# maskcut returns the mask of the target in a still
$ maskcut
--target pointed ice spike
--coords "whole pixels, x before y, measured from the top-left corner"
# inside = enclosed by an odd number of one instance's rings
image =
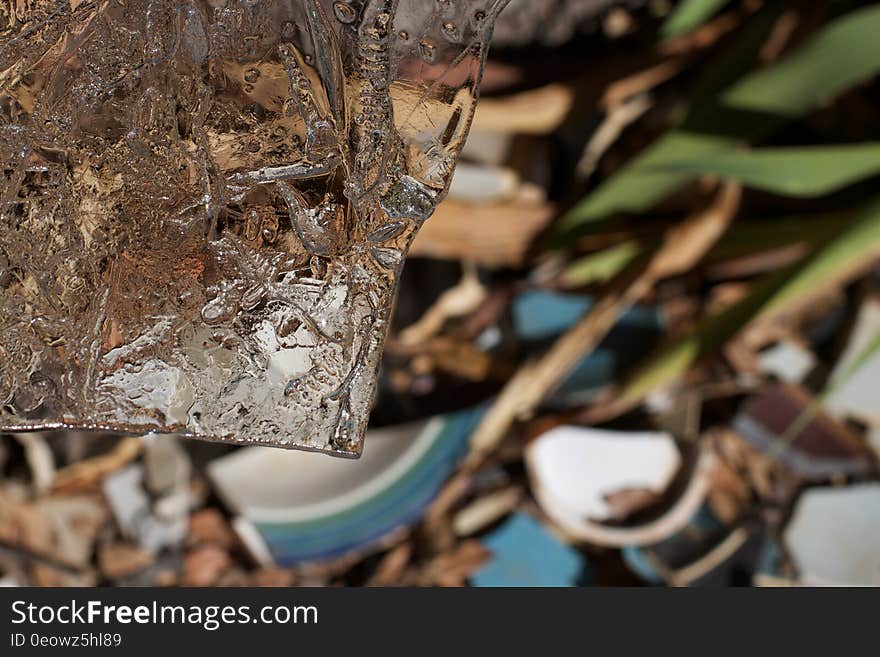
[[[306,126],[306,155],[312,161],[317,161],[337,148],[337,139],[334,122],[322,109],[316,101],[311,81],[306,73],[304,59],[300,51],[293,44],[285,43],[279,45],[278,50],[289,78],[289,89],[296,102],[302,118]]]
[[[344,82],[340,52],[335,35],[325,12],[317,0],[304,0],[306,15],[314,48],[317,68],[324,85],[324,89],[332,115],[338,125],[344,125],[345,117],[344,92]]]
[[[391,41],[397,0],[369,0],[363,10],[357,36],[358,98],[362,121],[357,132],[357,150],[355,154],[354,169],[364,188],[376,183],[381,174],[380,171],[386,160],[386,151],[390,137],[388,127],[393,125],[393,113],[390,94],[391,72]]]

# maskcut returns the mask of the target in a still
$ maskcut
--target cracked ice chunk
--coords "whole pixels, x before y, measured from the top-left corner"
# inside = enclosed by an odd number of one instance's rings
[[[33,0],[12,12],[0,6],[0,322],[0,430],[104,427],[123,432],[174,432],[197,438],[318,450],[351,456],[359,454],[375,389],[378,366],[401,266],[417,229],[444,196],[471,120],[492,23],[507,0],[466,0],[441,4],[419,0],[200,2],[184,4],[162,0],[132,0],[124,4]]]

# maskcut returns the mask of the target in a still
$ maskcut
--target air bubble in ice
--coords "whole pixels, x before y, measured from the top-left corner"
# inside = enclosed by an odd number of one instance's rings
[[[446,37],[451,40],[456,41],[460,38],[457,26],[451,21],[448,21],[443,24],[443,31]]]
[[[344,24],[349,24],[354,22],[357,18],[357,11],[349,4],[345,2],[333,2],[333,12],[338,21]]]
[[[437,49],[435,44],[430,38],[422,38],[419,43],[419,53],[423,60],[429,63],[433,63],[435,61],[437,54]]]
[[[368,236],[368,239],[372,242],[385,242],[398,236],[402,233],[406,226],[406,222],[393,222],[384,225],[371,232]]]
[[[402,254],[397,249],[378,247],[373,247],[371,250],[372,255],[380,265],[386,269],[392,270],[396,269],[402,260]]]
[[[424,221],[433,213],[435,194],[428,188],[410,176],[402,176],[398,181],[390,185],[380,199],[381,206],[389,217],[395,219],[402,219],[406,218]]]

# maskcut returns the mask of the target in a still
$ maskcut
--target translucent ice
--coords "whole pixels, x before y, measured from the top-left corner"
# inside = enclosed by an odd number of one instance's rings
[[[417,229],[443,197],[472,116],[492,22],[507,0],[297,0],[29,0],[0,7],[0,430],[60,427],[176,432],[200,438],[358,454],[374,394],[377,369],[402,261]]]

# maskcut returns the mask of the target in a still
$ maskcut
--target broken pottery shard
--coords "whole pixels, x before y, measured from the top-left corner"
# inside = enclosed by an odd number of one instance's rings
[[[471,580],[473,585],[479,587],[559,587],[574,586],[580,581],[590,581],[591,569],[577,550],[562,543],[545,529],[543,525],[525,513],[515,513],[500,527],[488,535],[483,542],[492,553],[492,559],[475,573]]]
[[[840,488],[814,488],[806,491],[799,499],[784,536],[788,548],[798,568],[801,582],[809,586],[880,586],[880,485],[873,483],[862,483]]]
[[[0,6],[0,361],[0,431],[66,427],[134,432],[175,432],[197,438],[358,454],[375,390],[376,374],[403,258],[417,230],[445,194],[472,116],[492,22],[507,0],[368,0],[360,2],[253,0],[247,2],[142,0],[120,3],[38,1]]]
[[[326,560],[344,554],[362,554],[418,519],[454,469],[466,448],[467,440],[482,415],[482,409],[468,409],[424,423],[398,425],[369,431],[366,438],[368,447],[361,459],[355,462],[299,452],[280,453],[276,450],[261,448],[238,450],[212,461],[208,467],[208,474],[218,495],[240,517],[235,529],[261,563],[285,565]]]
[[[681,466],[681,456],[671,435],[657,432],[620,432],[563,425],[544,433],[529,445],[526,460],[535,488],[542,490],[540,498],[548,515],[553,518],[568,515],[596,520],[620,519],[615,517],[614,495],[627,491],[649,491],[656,498],[665,491]]]

